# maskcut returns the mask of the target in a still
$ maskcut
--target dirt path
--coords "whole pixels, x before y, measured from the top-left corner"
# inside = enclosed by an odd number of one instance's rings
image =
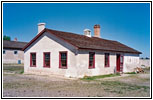
[[[135,75],[131,75],[119,77],[115,77],[107,78],[100,80],[89,81],[85,81],[73,79],[69,79],[58,76],[52,75],[54,76],[46,76],[34,75],[14,74],[4,74],[3,81],[3,96],[6,97],[112,97],[116,96],[114,97],[120,96],[118,97],[126,96],[137,97],[141,96],[145,97],[150,95],[149,92],[150,91],[149,86],[149,82],[148,78],[149,74],[139,75],[133,76]]]

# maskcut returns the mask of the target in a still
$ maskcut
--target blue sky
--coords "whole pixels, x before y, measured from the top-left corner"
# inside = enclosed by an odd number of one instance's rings
[[[17,37],[19,41],[24,41],[28,42],[34,37],[37,35],[37,24],[40,22],[45,22],[46,24],[46,28],[48,28],[58,30],[80,34],[83,34],[83,30],[86,28],[91,29],[92,34],[93,36],[93,27],[96,23],[101,25],[101,37],[106,39],[115,40],[142,52],[141,57],[150,57],[150,4],[148,3],[4,3],[3,6],[3,35],[5,35],[10,36],[12,40],[16,37]]]

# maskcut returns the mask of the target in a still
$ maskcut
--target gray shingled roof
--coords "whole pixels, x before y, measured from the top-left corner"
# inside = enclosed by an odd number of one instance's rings
[[[6,49],[15,49],[22,50],[23,47],[28,44],[27,42],[13,41],[3,40],[3,48]]]

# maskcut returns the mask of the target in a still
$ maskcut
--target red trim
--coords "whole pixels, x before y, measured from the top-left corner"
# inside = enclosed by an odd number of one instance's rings
[[[106,67],[110,67],[110,63],[109,58],[110,60],[110,54],[109,53],[105,53],[105,59],[103,60],[106,60],[106,55],[108,55],[108,59],[107,66],[104,62],[105,66]]]
[[[117,54],[116,57],[116,72],[120,72],[120,54]]]
[[[89,69],[95,68],[95,52],[89,52]],[[90,66],[90,54],[94,54],[93,59],[93,64],[92,65],[94,66]]]
[[[49,52],[43,52],[43,67],[46,68],[50,68],[51,64],[51,60],[50,62],[51,58],[51,53]],[[45,63],[45,54],[49,54],[50,56],[49,62],[49,66],[46,66]]]
[[[32,52],[30,53],[30,67],[36,67],[36,65],[32,65],[32,56],[31,56],[32,54],[35,54],[36,55],[36,52]],[[37,60],[36,60],[37,61]],[[37,62],[36,63],[37,63]]]
[[[68,55],[67,51],[60,51],[59,54],[59,68],[63,69],[67,69],[68,67]],[[66,64],[67,62],[66,66],[61,66],[61,53],[66,53]]]

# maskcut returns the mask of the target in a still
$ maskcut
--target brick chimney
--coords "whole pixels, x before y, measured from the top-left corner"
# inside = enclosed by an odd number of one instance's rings
[[[94,24],[94,37],[99,37],[100,39],[100,25],[96,24],[95,26]]]
[[[14,41],[17,41],[17,38],[14,38]]]
[[[45,23],[38,23],[38,33],[36,34],[39,34],[45,27]]]

